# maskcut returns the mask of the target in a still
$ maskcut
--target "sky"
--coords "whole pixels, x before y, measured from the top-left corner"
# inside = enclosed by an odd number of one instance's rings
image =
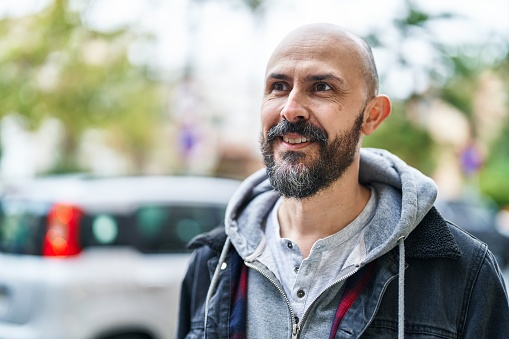
[[[458,20],[444,20],[433,25],[430,29],[433,37],[419,36],[402,43],[392,23],[393,18],[403,15],[405,0],[358,0],[354,1],[322,0],[272,0],[261,16],[253,17],[244,7],[231,5],[235,0],[200,1],[201,7],[187,0],[152,0],[101,0],[89,14],[89,25],[107,30],[126,22],[136,23],[140,29],[155,33],[158,38],[158,44],[152,48],[143,48],[149,46],[134,46],[130,57],[136,62],[148,62],[166,69],[170,75],[177,76],[192,48],[195,59],[195,67],[202,78],[212,82],[212,88],[226,89],[215,94],[215,101],[226,104],[239,100],[234,104],[245,110],[241,102],[248,103],[249,107],[253,106],[250,100],[243,95],[232,97],[226,88],[236,81],[236,85],[246,87],[241,91],[251,96],[253,89],[260,90],[266,60],[279,41],[291,30],[304,24],[321,21],[337,23],[362,36],[374,31],[385,33],[380,36],[390,48],[373,50],[380,70],[388,69],[393,70],[397,61],[394,51],[399,50],[416,66],[414,70],[400,70],[388,73],[382,84],[382,89],[395,98],[406,98],[414,87],[426,88],[425,74],[418,69],[430,68],[437,57],[428,41],[434,39],[450,46],[465,44],[481,44],[490,39],[509,39],[509,0],[485,0],[481,3],[477,0],[424,0],[416,1],[424,11],[431,14],[449,11],[460,16]],[[200,24],[194,28],[196,33],[190,36],[190,17]],[[238,81],[239,77],[250,81]]]
[[[177,0],[70,0],[74,7],[79,8],[92,3],[83,19],[91,26],[103,30],[111,30],[127,24],[155,34],[158,40],[157,46],[133,46],[131,56],[134,62],[150,61],[169,70],[181,69],[189,52],[191,42],[195,46],[199,67],[205,71],[223,67],[240,67],[245,63],[256,67],[256,72],[263,71],[264,63],[278,42],[291,30],[303,24],[321,21],[337,23],[362,36],[373,31],[384,32],[386,42],[398,46],[398,38],[390,21],[403,13],[405,0],[298,0],[268,0],[264,14],[256,19],[236,0],[203,0],[199,1]],[[466,0],[459,2],[455,0],[414,0],[424,11],[431,14],[447,11],[463,16],[463,20],[446,20],[433,26],[434,38],[452,46],[467,43],[477,43],[500,36],[509,38],[509,0]],[[18,16],[39,10],[52,0],[0,1],[0,18],[7,15]],[[416,62],[429,62],[426,53],[426,48],[415,41],[410,41],[407,48],[414,51]],[[194,37],[190,37],[191,17],[199,23]],[[380,52],[376,61],[383,64],[390,61]]]
[[[429,42],[436,40],[452,47],[467,44],[479,45],[491,41],[509,41],[509,0],[414,0],[426,13],[435,14],[450,11],[460,16],[455,20],[443,20],[435,24],[425,33],[403,41],[391,21],[404,14],[405,0],[271,0],[259,15],[254,16],[235,0],[126,0],[70,0],[74,7],[79,8],[91,3],[82,19],[91,27],[108,31],[127,25],[136,30],[152,33],[156,38],[155,44],[139,43],[131,47],[129,57],[133,63],[148,63],[157,66],[169,81],[178,81],[189,55],[193,55],[194,77],[194,94],[183,90],[184,96],[175,97],[175,106],[184,106],[182,98],[199,94],[205,96],[201,103],[204,114],[223,117],[224,142],[246,143],[256,149],[258,136],[258,113],[261,96],[265,64],[275,46],[291,30],[305,24],[315,22],[331,22],[339,24],[359,35],[363,36],[376,31],[388,48],[373,50],[378,68],[384,75],[381,85],[381,91],[396,99],[406,98],[413,90],[425,90],[428,81],[425,70],[433,66],[438,57]],[[43,9],[51,0],[0,1],[0,18],[7,16],[22,16]],[[411,67],[404,69],[398,66],[396,50],[411,61]],[[485,58],[495,58],[501,53],[495,48],[483,51]]]

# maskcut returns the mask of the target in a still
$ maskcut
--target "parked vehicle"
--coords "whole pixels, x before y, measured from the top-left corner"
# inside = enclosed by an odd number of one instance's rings
[[[210,230],[222,221],[227,202],[240,182],[232,180],[198,177],[135,177],[113,178],[55,177],[38,179],[22,184],[5,187],[0,202],[0,339],[166,339],[174,336],[180,286],[190,255],[184,245],[198,233]]]
[[[440,213],[447,219],[465,230],[480,240],[486,243],[495,256],[501,268],[509,267],[509,233],[505,232],[501,232],[501,226],[499,228],[497,216],[499,212],[496,206],[487,198],[477,196],[467,196],[452,200],[439,200],[436,205]]]

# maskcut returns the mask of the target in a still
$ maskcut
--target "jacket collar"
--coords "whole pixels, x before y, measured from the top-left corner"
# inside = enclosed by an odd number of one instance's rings
[[[455,259],[461,257],[461,252],[446,222],[434,206],[432,207],[422,220],[405,241],[405,251],[407,257],[420,258],[426,258],[441,257]]]
[[[433,206],[405,241],[405,247],[406,257],[413,258],[430,258],[439,257],[455,259],[461,257],[461,252],[453,236],[448,227],[447,223],[439,213]],[[212,249],[220,253],[227,237],[224,230],[224,225],[220,225],[210,232],[199,235],[190,241],[187,247],[190,249],[195,249],[204,245],[208,246]]]
[[[205,245],[217,252],[221,253],[223,247],[226,241],[227,237],[225,230],[224,222],[215,228],[209,232],[200,234],[190,240],[186,247],[191,250],[196,249]]]

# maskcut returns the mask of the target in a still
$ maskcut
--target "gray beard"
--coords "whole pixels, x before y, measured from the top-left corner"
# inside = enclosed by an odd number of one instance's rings
[[[272,185],[283,197],[292,198],[299,200],[310,197],[329,187],[342,176],[355,160],[361,133],[363,118],[363,109],[358,116],[352,128],[328,143],[328,139],[325,131],[317,127],[311,126],[308,122],[300,123],[302,129],[311,130],[316,134],[323,137],[312,137],[319,145],[319,151],[318,158],[308,165],[298,161],[307,158],[305,153],[297,151],[280,152],[281,160],[276,162],[274,158],[273,143],[276,136],[271,136],[270,130],[267,139],[261,138],[261,149],[268,177]],[[270,129],[279,129],[279,134],[291,132],[299,132],[299,126],[285,121]],[[310,134],[300,133],[306,136]]]

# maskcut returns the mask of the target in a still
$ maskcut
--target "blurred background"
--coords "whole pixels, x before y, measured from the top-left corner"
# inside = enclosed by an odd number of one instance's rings
[[[453,0],[325,1],[199,0],[25,0],[0,3],[0,135],[1,139],[0,180],[5,181],[52,173],[84,172],[100,175],[151,174],[191,174],[243,178],[261,166],[258,150],[258,116],[265,62],[280,39],[292,29],[309,22],[326,21],[340,24],[366,39],[373,47],[381,78],[381,91],[389,95],[395,104],[393,114],[377,133],[366,139],[364,145],[387,148],[435,179],[443,196],[453,197],[464,193],[465,187],[481,192],[502,207],[509,205],[509,128],[507,91],[509,84],[509,0],[463,1],[460,6]]]
[[[386,148],[434,179],[440,189],[437,206],[442,214],[488,244],[509,280],[509,0],[356,0],[23,0],[0,2],[0,334],[3,338],[28,339],[148,339],[171,338],[175,325],[179,288],[190,255],[183,245],[196,234],[215,227],[222,217],[227,201],[242,179],[263,166],[258,150],[259,118],[265,63],[278,42],[291,30],[306,23],[324,21],[339,24],[366,39],[373,49],[381,80],[381,92],[391,96],[394,112],[375,134],[364,139],[364,146]]]

